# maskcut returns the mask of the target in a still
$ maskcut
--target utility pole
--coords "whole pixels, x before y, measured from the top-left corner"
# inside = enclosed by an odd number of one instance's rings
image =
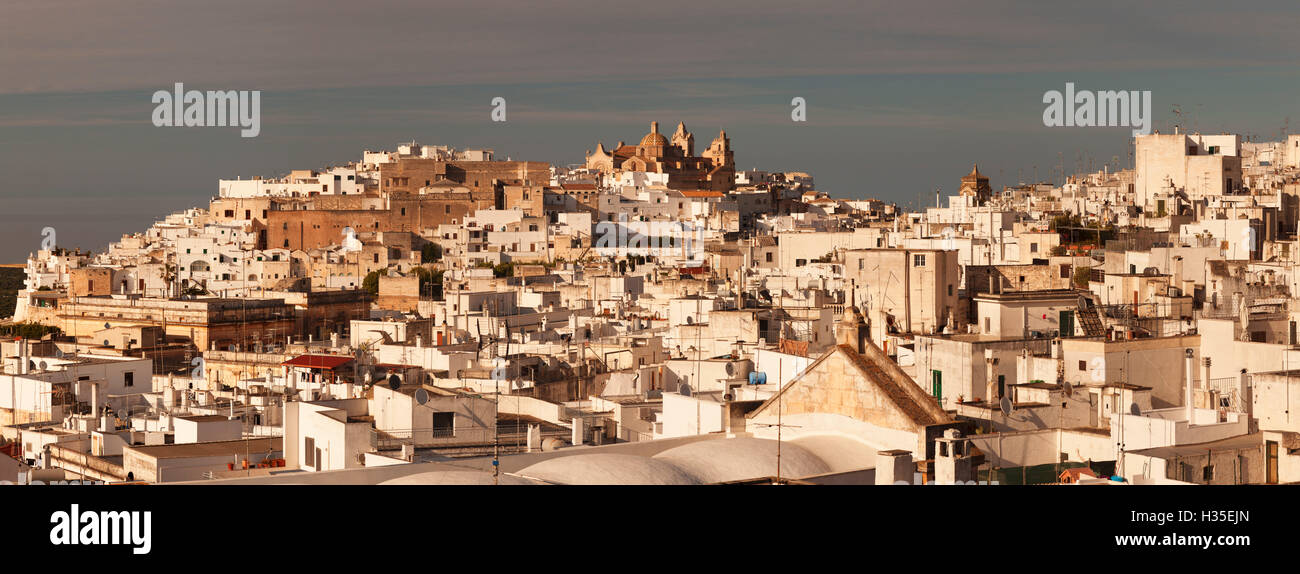
[[[499,410],[499,403],[501,396],[499,390],[499,379],[494,376],[494,384],[496,388],[493,427],[494,441],[493,452],[493,485],[499,485]]]

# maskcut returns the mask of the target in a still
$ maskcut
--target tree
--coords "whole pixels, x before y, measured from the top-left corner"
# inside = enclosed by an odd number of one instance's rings
[[[60,335],[61,331],[58,327],[49,326],[34,322],[23,322],[4,325],[0,325],[0,335],[7,336],[16,336],[27,339],[40,339],[48,334]]]
[[[415,272],[419,279],[419,292],[423,295],[427,291],[434,300],[442,300],[443,296],[443,270],[433,271],[423,267],[416,267]]]
[[[1090,276],[1091,267],[1075,267],[1073,274],[1073,282],[1076,287],[1085,289],[1088,288],[1088,284]]]
[[[506,262],[494,266],[493,269],[494,277],[500,278],[509,277],[514,275],[514,266],[513,262]]]
[[[442,258],[442,249],[440,245],[436,243],[430,243],[423,246],[421,250],[421,259],[422,263],[428,263],[438,261]]]
[[[362,284],[362,288],[369,292],[373,296],[377,296],[379,292],[379,277],[388,275],[386,270],[377,270],[369,273],[364,277]]]

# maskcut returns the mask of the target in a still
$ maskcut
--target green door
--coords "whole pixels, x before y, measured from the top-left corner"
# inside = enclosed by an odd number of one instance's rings
[[[1065,338],[1074,336],[1074,311],[1060,311],[1060,337]]]
[[[942,372],[937,370],[932,370],[932,394],[942,405]]]

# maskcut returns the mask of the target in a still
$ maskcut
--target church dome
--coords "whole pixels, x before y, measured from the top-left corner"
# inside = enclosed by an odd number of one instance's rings
[[[640,147],[664,146],[668,145],[667,139],[658,131],[658,122],[652,122],[651,127],[651,132],[644,136],[640,143]]]

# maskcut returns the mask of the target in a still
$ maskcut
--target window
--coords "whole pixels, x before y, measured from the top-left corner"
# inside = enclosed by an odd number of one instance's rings
[[[865,259],[858,259],[858,270],[864,270],[865,264]]]
[[[1078,369],[1081,371],[1086,371],[1087,369],[1087,364],[1085,360],[1080,360],[1078,363]]]
[[[124,381],[126,387],[132,387],[134,382],[134,372],[130,371],[124,373]]]
[[[807,261],[806,259],[796,259],[796,267],[798,267],[806,265]]]
[[[1214,465],[1206,465],[1203,469],[1203,477],[1202,477],[1205,482],[1209,482],[1213,480],[1214,474]]]
[[[1060,264],[1060,278],[1070,278],[1070,264]]]
[[[310,467],[315,467],[315,453],[314,438],[310,437],[304,437],[304,465]]]
[[[1033,253],[1037,253],[1038,251],[1038,243],[1031,243],[1030,248],[1030,252]]]
[[[454,437],[454,428],[455,412],[436,412],[432,414],[433,426],[433,435],[435,438],[442,437]]]
[[[950,284],[948,286],[948,296],[950,297],[954,295],[954,286]]]
[[[926,264],[926,255],[921,254],[914,255],[913,263],[914,267],[924,267]]]
[[[765,261],[769,263],[773,262],[773,253],[768,251],[765,255]]]

